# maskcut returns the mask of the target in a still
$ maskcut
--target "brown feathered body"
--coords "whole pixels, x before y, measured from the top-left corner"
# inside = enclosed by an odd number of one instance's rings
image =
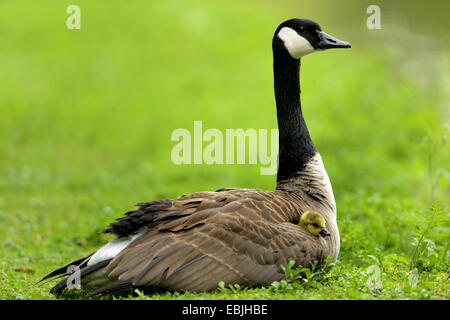
[[[313,208],[305,203],[300,196],[282,190],[268,191],[245,189],[224,189],[214,192],[200,192],[170,200],[164,200],[139,204],[139,209],[129,212],[126,216],[111,224],[104,232],[111,232],[120,236],[140,232],[144,233],[133,241],[108,264],[108,278],[122,280],[129,280],[133,286],[140,287],[156,286],[173,290],[206,291],[216,289],[219,282],[251,286],[268,284],[285,277],[279,265],[285,265],[289,259],[295,260],[298,265],[309,267],[313,261],[322,262],[329,255],[335,258],[336,252],[333,247],[336,243],[337,230],[328,216],[333,216],[331,211],[325,215],[325,207],[319,204]],[[324,213],[332,237],[328,238],[317,237],[297,225],[302,212],[313,209]]]

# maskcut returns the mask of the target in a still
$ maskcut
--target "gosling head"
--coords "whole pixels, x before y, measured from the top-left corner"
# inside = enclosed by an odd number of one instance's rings
[[[299,225],[315,235],[325,237],[330,236],[330,232],[325,228],[325,219],[320,213],[312,211],[307,211],[302,214],[302,215],[300,219]]]
[[[351,47],[350,43],[337,39],[323,32],[319,24],[314,21],[307,19],[291,19],[282,23],[276,30],[273,42],[273,47],[284,48],[292,58],[299,59],[305,55],[315,51],[336,48],[349,48]]]

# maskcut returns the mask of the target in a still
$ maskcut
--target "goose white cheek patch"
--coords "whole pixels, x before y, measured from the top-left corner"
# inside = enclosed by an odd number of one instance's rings
[[[293,58],[298,59],[305,55],[314,51],[314,49],[308,40],[301,36],[294,30],[288,27],[284,27],[278,32],[278,37],[283,41],[285,46],[289,53]]]

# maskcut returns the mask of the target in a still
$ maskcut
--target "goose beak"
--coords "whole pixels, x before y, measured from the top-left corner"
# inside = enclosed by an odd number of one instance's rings
[[[319,233],[322,237],[326,237],[331,235],[329,231],[325,228],[322,228],[320,232]]]
[[[318,31],[318,33],[320,40],[318,44],[318,48],[320,49],[341,48],[349,48],[351,47],[350,43],[346,42],[347,41],[342,41],[322,31]]]

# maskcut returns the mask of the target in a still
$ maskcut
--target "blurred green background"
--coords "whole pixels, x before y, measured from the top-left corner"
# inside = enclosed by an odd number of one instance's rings
[[[227,293],[178,297],[247,298],[425,298],[449,298],[448,261],[449,148],[446,142],[449,119],[449,1],[443,1],[254,1],[85,1],[2,1],[0,9],[0,299],[49,299],[48,287],[41,288],[30,286],[52,269],[89,253],[110,238],[96,233],[138,202],[174,197],[197,191],[233,187],[274,189],[276,176],[260,176],[260,165],[174,165],[170,157],[174,142],[169,139],[176,128],[193,129],[193,120],[202,120],[204,129],[249,128],[277,128],[273,89],[271,40],[278,23],[294,17],[309,18],[320,23],[324,31],[352,44],[352,49],[323,52],[302,59],[302,106],[312,137],[322,157],[333,185],[338,208],[338,222],[342,239],[340,261],[333,271],[338,279],[298,292],[250,291],[239,296]],[[383,290],[375,291],[364,286],[367,266],[379,263],[385,273]],[[368,30],[366,8],[373,3],[381,7],[381,30]],[[81,9],[81,30],[68,30],[66,7],[76,3]],[[410,280],[414,269],[418,270],[421,283],[413,286]],[[435,223],[428,219],[436,212],[444,218]],[[393,271],[387,267],[392,259],[401,264]],[[429,225],[421,243],[420,227]],[[351,275],[344,282],[342,274]]]

